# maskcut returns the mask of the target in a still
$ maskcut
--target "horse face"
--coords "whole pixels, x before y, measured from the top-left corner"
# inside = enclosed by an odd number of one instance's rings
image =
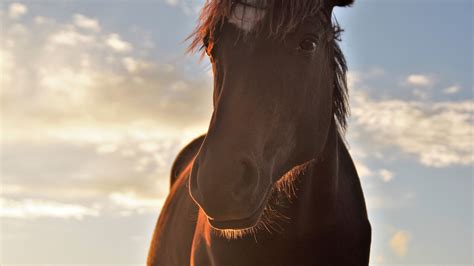
[[[265,30],[258,34],[252,31],[252,19],[258,20],[263,17],[255,10],[253,17],[236,20],[229,16],[217,33],[216,41],[208,51],[214,71],[214,110],[206,138],[194,162],[190,179],[190,193],[194,200],[206,214],[211,225],[217,229],[243,229],[255,226],[260,218],[276,183],[290,170],[317,157],[322,152],[333,116],[332,106],[333,84],[334,80],[333,53],[330,22],[325,23],[319,18],[309,18],[282,40],[269,37],[265,34]]]

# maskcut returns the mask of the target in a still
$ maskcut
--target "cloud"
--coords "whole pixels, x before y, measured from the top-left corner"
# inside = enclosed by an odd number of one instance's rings
[[[454,94],[460,91],[460,87],[455,85],[448,87],[443,90],[443,93],[446,94]]]
[[[16,126],[8,128],[12,131],[21,124],[39,127],[60,127],[72,121],[85,132],[83,123],[89,124],[93,116],[94,124],[127,125],[131,122],[145,124],[164,125],[173,127],[178,125],[190,128],[206,123],[211,110],[211,80],[207,77],[188,78],[182,73],[180,68],[167,64],[160,65],[142,56],[148,52],[142,49],[129,50],[127,56],[123,58],[110,48],[110,44],[120,51],[124,51],[133,44],[114,33],[84,34],[67,24],[60,24],[47,18],[42,18],[50,23],[31,26],[35,34],[15,35],[8,30],[16,25],[5,22],[6,33],[5,39],[15,43],[14,47],[7,46],[8,42],[4,42],[0,49],[2,75],[0,97],[4,105],[6,124],[12,123]],[[93,40],[108,40],[112,42],[101,43]],[[29,106],[20,110],[15,106]],[[26,66],[20,62],[30,62]]]
[[[144,70],[150,67],[153,64],[140,60],[138,60],[132,57],[125,57],[123,58],[122,59],[122,63],[126,70],[130,73],[135,73],[138,71]]]
[[[417,86],[425,87],[433,85],[434,81],[433,80],[430,76],[419,74],[413,74],[411,75],[410,75],[406,78],[405,82],[410,85]]]
[[[28,12],[28,7],[23,4],[17,3],[13,3],[11,4],[10,4],[8,13],[10,18],[15,19],[17,19],[24,15]]]
[[[357,170],[357,172],[360,178],[364,178],[372,177],[374,174],[373,170],[366,164],[367,154],[363,148],[359,146],[357,142],[348,141],[350,142],[350,153],[351,153],[354,164]],[[354,135],[352,131],[349,137],[353,137]]]
[[[54,24],[54,19],[48,17],[40,16],[35,16],[34,20],[35,24],[39,24],[37,25],[44,24]]]
[[[75,14],[74,17],[74,24],[79,27],[97,32],[99,32],[101,28],[100,27],[98,20],[92,19],[80,14]]]
[[[115,33],[113,33],[109,35],[106,40],[106,44],[111,48],[116,51],[122,53],[130,51],[133,49],[131,44],[127,42],[122,40],[119,34]]]
[[[24,143],[3,143],[2,148],[3,160],[2,171],[2,195],[5,199],[30,198],[52,201],[59,203],[66,202],[73,202],[87,208],[93,208],[94,204],[102,202],[104,198],[110,198],[111,202],[104,202],[104,208],[113,206],[118,210],[123,209],[133,212],[151,212],[156,213],[167,195],[169,186],[169,172],[174,158],[183,144],[179,139],[150,137],[146,139],[134,139],[120,141],[107,147],[103,142],[87,144],[79,140],[63,142],[47,138],[39,143],[32,142]],[[9,215],[10,218],[27,218],[27,216]],[[22,157],[22,161],[13,159]],[[101,213],[102,209],[96,211]]]
[[[355,71],[348,71],[347,74],[347,83],[349,88],[351,88],[353,87],[361,81],[361,77],[359,73]]]
[[[364,93],[360,92],[352,96],[353,101],[351,126],[353,131],[357,131],[360,139],[371,143],[371,147],[378,144],[378,148],[389,147],[397,147],[400,151],[416,156],[423,165],[437,167],[444,167],[452,165],[470,165],[474,160],[472,153],[474,148],[471,140],[474,129],[472,121],[472,115],[474,111],[474,102],[470,100],[450,102],[407,101],[398,99],[380,100],[375,99]]]
[[[49,40],[51,44],[67,45],[74,46],[80,44],[92,43],[96,39],[92,36],[88,35],[79,33],[72,29],[68,29],[66,30],[62,30],[51,35]]]
[[[383,77],[386,73],[387,72],[383,69],[379,67],[373,67],[369,69],[364,71],[351,70],[347,72],[347,83],[349,88],[351,89],[356,86],[361,86],[366,81],[370,79]]]
[[[354,160],[354,163],[356,167],[359,177],[363,178],[368,177],[373,175],[373,174],[369,167],[363,163],[364,162],[358,160]]]
[[[390,171],[385,169],[381,169],[380,171],[379,169],[379,174],[383,181],[387,183],[392,181],[394,174]]]
[[[144,198],[139,196],[132,192],[128,192],[126,193],[112,193],[109,195],[109,199],[116,204],[127,209],[140,213],[149,212],[156,212],[156,213],[160,210],[164,203],[166,197],[158,198],[159,199],[153,198]]]
[[[175,65],[157,63],[146,57],[149,48],[134,44],[148,39],[147,35],[132,36],[136,42],[129,41],[106,29],[82,31],[67,22],[63,24],[47,17],[27,22],[24,27],[36,34],[20,34],[14,29],[18,24],[12,20],[4,20],[2,25],[6,30],[3,36],[7,41],[0,43],[0,69],[2,76],[0,83],[0,99],[2,103],[2,194],[4,203],[1,207],[4,217],[23,219],[30,217],[52,217],[57,213],[69,218],[90,217],[109,209],[119,212],[150,212],[157,213],[168,192],[170,168],[175,156],[187,142],[205,132],[212,106],[211,81],[203,71],[202,76],[189,78]],[[42,209],[42,213],[33,213],[32,208]],[[93,207],[98,203],[104,204],[102,208]]]
[[[76,219],[82,219],[86,216],[98,216],[98,211],[78,204],[68,204],[49,201],[42,200],[26,199],[18,201],[0,198],[0,217],[5,218],[25,218],[30,219],[44,217],[49,217],[67,219],[71,218]]]
[[[392,250],[397,256],[401,257],[405,257],[408,251],[408,246],[411,239],[411,235],[406,231],[403,230],[399,230],[394,233],[389,243]]]

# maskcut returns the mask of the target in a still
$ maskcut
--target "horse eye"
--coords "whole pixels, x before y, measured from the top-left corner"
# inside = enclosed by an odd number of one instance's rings
[[[310,51],[310,52],[315,50],[317,46],[317,42],[313,39],[309,38],[305,38],[300,44],[300,47],[301,49],[306,51]]]

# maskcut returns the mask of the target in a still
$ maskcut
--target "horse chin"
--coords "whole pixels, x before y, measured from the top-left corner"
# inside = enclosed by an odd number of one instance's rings
[[[246,218],[235,220],[219,221],[213,220],[208,218],[208,221],[211,226],[216,230],[242,230],[249,229],[257,225],[263,212],[263,211],[259,213],[258,213]]]
[[[241,219],[221,221],[216,220],[208,217],[208,223],[212,229],[222,237],[229,239],[241,238],[247,235],[256,233],[259,229],[264,229],[268,231],[277,230],[279,226],[275,225],[281,220],[287,219],[274,208],[275,201],[283,196],[289,199],[295,197],[296,191],[294,184],[295,179],[309,168],[315,160],[312,159],[294,167],[280,178],[275,184],[268,189],[261,204],[252,215]]]
[[[268,203],[269,199],[272,194],[272,190],[273,189],[269,188],[263,199],[261,203],[253,213],[249,216],[240,219],[220,221],[218,220],[212,219],[208,217],[208,222],[211,227],[216,230],[221,232],[228,231],[232,231],[236,232],[241,231],[242,235],[246,232],[253,230],[260,222],[265,209]]]

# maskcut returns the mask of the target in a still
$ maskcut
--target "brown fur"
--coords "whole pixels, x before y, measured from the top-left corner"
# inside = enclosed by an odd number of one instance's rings
[[[206,2],[198,27],[192,35],[191,52],[203,47],[210,57],[214,73],[214,110],[206,136],[195,140],[180,153],[173,167],[172,180],[177,177],[160,215],[150,249],[148,265],[367,265],[370,251],[371,229],[358,176],[343,139],[348,111],[346,77],[346,62],[338,44],[340,30],[337,23],[329,20],[334,5],[347,5],[353,1],[335,0],[236,0],[215,0]],[[266,16],[252,29],[235,26],[238,21],[226,19],[236,3],[248,8],[266,9]],[[312,44],[308,47],[302,46],[307,40]]]

